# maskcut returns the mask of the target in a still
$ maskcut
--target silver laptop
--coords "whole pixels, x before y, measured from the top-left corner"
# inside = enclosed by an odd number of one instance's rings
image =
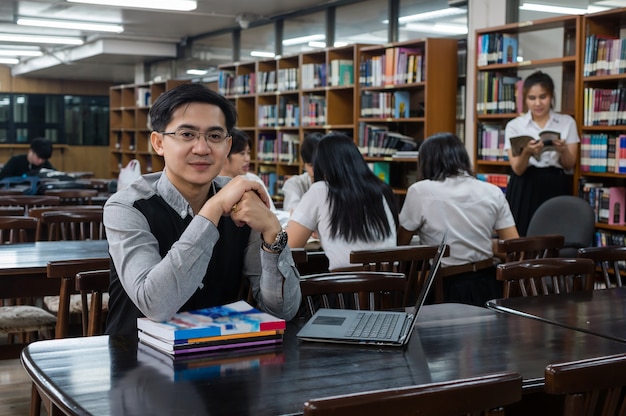
[[[400,312],[336,309],[324,308],[318,310],[309,320],[297,334],[298,338],[309,341],[402,346],[407,344],[414,327],[419,311],[423,305],[441,265],[441,260],[444,255],[446,246],[446,233],[441,241],[426,279],[418,296],[415,306],[411,312]]]

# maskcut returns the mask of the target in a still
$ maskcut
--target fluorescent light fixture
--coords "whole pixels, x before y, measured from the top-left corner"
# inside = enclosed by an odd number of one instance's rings
[[[189,69],[185,72],[189,75],[195,75],[202,76],[207,74],[208,72],[208,70],[193,69]]]
[[[41,51],[37,50],[20,50],[14,49],[16,50],[8,49],[3,49],[1,50],[0,51],[0,56],[29,56],[33,57],[42,56],[43,54]]]
[[[318,41],[326,39],[324,34],[313,34],[315,35],[311,35],[299,37],[288,39],[282,40],[282,44],[287,46],[307,43],[311,41]]]
[[[323,48],[327,47],[325,42],[311,41],[307,43],[309,47],[310,46],[314,48]],[[338,41],[334,43],[334,47],[340,47],[347,46],[349,42],[346,42]]]
[[[467,26],[441,23],[429,24],[420,23],[416,24],[411,23],[404,26],[403,29],[416,32],[423,32],[443,34],[454,35],[458,35],[467,34],[468,30]]]
[[[189,11],[197,9],[197,1],[193,0],[66,0],[67,2],[111,6],[126,8],[138,8],[155,9],[179,11]]]
[[[600,11],[608,10],[609,8],[602,7],[596,6],[590,6],[586,9],[570,7],[554,6],[547,5],[541,4],[527,3],[523,3],[519,8],[521,10],[534,11],[547,13],[562,14],[567,14],[576,15],[581,14],[592,13]]]
[[[398,21],[401,24],[412,22],[428,20],[444,18],[459,15],[468,13],[465,9],[454,7],[448,7],[450,8],[435,10],[431,11],[407,16],[399,17]],[[388,23],[388,21],[385,22]]]
[[[19,63],[19,59],[15,58],[0,58],[0,64],[17,64]]]
[[[275,57],[275,54],[271,52],[261,51],[251,51],[250,54],[251,56],[258,57],[272,58]]]
[[[56,28],[69,29],[73,29],[89,31],[111,32],[116,33],[121,33],[124,29],[121,25],[111,24],[95,23],[79,21],[58,20],[54,20],[31,18],[18,18],[16,23],[19,25],[30,26]]]
[[[84,42],[81,38],[77,37],[62,37],[56,36],[34,35],[12,34],[0,33],[0,41],[5,42],[12,42],[29,43],[38,44],[42,43],[51,44],[82,45]]]

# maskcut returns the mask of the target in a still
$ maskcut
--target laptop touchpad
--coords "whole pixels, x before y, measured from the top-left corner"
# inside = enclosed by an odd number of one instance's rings
[[[345,318],[344,317],[334,316],[318,316],[311,324],[328,325],[338,326],[342,325],[345,320]]]

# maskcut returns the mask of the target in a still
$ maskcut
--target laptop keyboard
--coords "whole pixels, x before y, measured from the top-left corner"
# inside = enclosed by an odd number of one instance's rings
[[[347,331],[346,336],[354,338],[383,338],[390,339],[396,325],[399,319],[399,315],[395,314],[371,314],[359,313],[355,322]]]

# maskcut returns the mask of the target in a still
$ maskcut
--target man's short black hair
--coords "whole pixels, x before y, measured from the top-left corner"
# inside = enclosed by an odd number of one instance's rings
[[[50,159],[52,155],[52,149],[53,151],[52,143],[46,138],[41,137],[33,139],[30,145],[30,149],[40,158],[46,160]]]

